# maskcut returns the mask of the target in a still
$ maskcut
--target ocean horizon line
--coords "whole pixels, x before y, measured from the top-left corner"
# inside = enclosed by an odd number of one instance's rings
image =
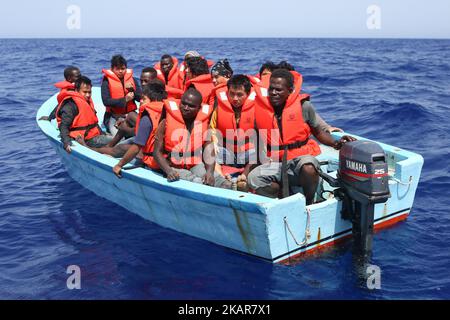
[[[187,39],[205,40],[210,39],[228,39],[232,40],[239,39],[266,39],[270,40],[283,39],[305,39],[312,40],[310,39],[325,40],[450,40],[450,37],[447,38],[443,37],[397,37],[225,37],[220,37],[0,37],[0,40],[75,40],[87,40],[96,39],[107,40],[130,39],[137,39],[135,40],[144,39],[178,39],[182,40]]]

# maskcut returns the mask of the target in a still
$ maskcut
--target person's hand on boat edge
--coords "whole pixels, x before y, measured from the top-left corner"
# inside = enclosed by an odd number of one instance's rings
[[[50,120],[49,116],[42,116],[37,120],[42,121],[50,121],[49,118]]]
[[[203,180],[203,184],[211,186],[214,186],[215,182],[214,174],[209,172],[207,172],[204,177]]]
[[[358,140],[356,138],[349,136],[345,135],[340,138],[340,139],[335,141],[334,147],[335,148],[333,149],[340,150],[345,143],[354,141]]]
[[[70,154],[72,150],[71,149],[71,143],[68,143],[64,145],[64,148],[67,153]]]
[[[123,167],[118,164],[114,166],[113,169],[114,174],[119,178],[122,178],[121,172],[122,168]]]
[[[179,180],[180,176],[178,172],[177,171],[172,169],[167,175],[167,179],[170,183],[171,182]]]

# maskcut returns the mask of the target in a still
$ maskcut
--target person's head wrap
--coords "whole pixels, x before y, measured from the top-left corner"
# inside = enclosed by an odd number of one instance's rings
[[[219,60],[216,64],[215,63],[211,69],[211,74],[213,75],[217,75],[229,78],[233,75],[233,71],[227,59],[222,59],[224,60]]]
[[[191,50],[193,51],[189,51],[185,53],[184,58],[187,59],[185,58],[196,57],[200,57],[200,55],[197,51]]]

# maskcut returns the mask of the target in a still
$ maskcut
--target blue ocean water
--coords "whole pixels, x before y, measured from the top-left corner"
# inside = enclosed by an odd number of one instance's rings
[[[448,212],[450,205],[450,147],[448,114],[450,110],[450,40],[287,39],[79,39],[75,40],[0,40],[0,206],[0,299],[450,299],[450,218]],[[40,105],[55,92],[52,84],[63,79],[62,73],[65,66],[75,64],[99,86],[102,68],[107,67],[112,53],[123,53],[137,72],[157,61],[164,52],[179,57],[193,48],[212,60],[228,57],[235,72],[255,74],[264,60],[287,60],[304,75],[304,91],[310,93],[317,110],[327,122],[352,133],[423,154],[425,162],[413,209],[407,220],[375,235],[372,263],[381,267],[381,290],[370,290],[358,279],[352,259],[351,244],[347,243],[290,266],[274,265],[228,249],[157,226],[90,192],[71,179],[35,122],[35,114]],[[66,268],[70,265],[79,265],[82,271],[82,290],[68,290]]]

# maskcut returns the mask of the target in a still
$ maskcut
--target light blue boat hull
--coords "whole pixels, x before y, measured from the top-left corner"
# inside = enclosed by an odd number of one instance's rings
[[[73,179],[99,196],[109,200],[146,219],[165,227],[273,262],[287,261],[291,258],[330,244],[351,234],[351,223],[340,218],[341,202],[331,197],[323,202],[306,207],[304,196],[299,193],[281,200],[263,197],[252,194],[220,189],[184,181],[170,183],[162,176],[146,169],[139,168],[123,172],[123,179],[118,179],[111,170],[118,160],[98,153],[75,143],[71,155],[65,152],[59,139],[59,132],[54,124],[47,121],[38,121],[39,126],[61,158],[66,170]],[[420,155],[380,143],[388,156],[390,172],[395,180],[388,181],[392,197],[384,204],[377,204],[375,208],[375,224],[378,228],[405,218],[411,210],[423,163],[423,159]],[[37,118],[49,114],[56,104],[56,94],[43,104],[37,114]],[[93,88],[93,96],[99,118],[103,117],[104,107],[101,101],[99,88]],[[332,159],[337,163],[338,153],[334,150],[324,146],[320,160]],[[325,182],[325,189],[332,190]]]

